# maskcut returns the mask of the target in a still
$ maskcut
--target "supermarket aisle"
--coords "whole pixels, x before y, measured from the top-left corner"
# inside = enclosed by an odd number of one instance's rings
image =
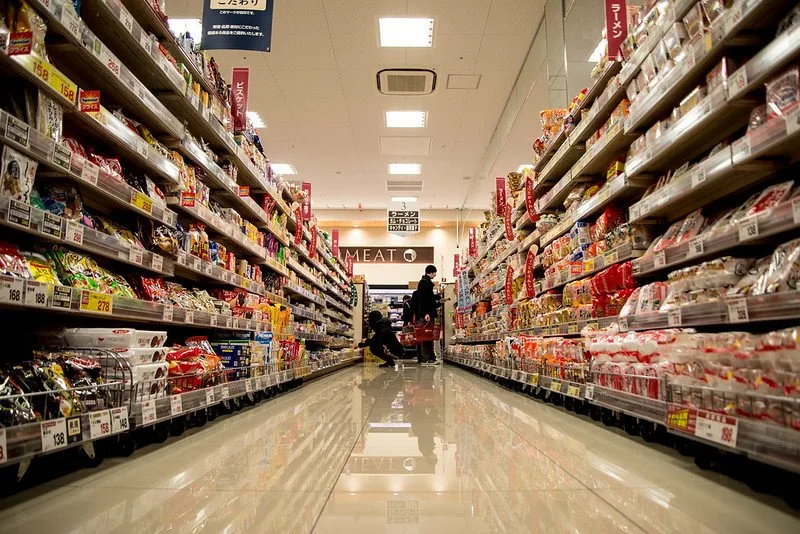
[[[0,504],[2,532],[231,532],[434,532],[438,533],[523,532],[798,532],[800,521],[773,499],[763,499],[719,475],[701,472],[687,461],[501,388],[453,367],[408,367],[390,371],[371,366],[348,369],[160,447],[141,450],[132,458],[107,462],[108,467],[62,479]]]

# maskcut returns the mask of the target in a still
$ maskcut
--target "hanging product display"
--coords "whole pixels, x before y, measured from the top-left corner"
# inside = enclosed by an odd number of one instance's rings
[[[800,101],[800,30],[796,7],[787,2],[705,2],[665,0],[627,11],[628,36],[609,35],[609,47],[620,49],[621,61],[605,56],[593,71],[591,86],[579,92],[566,109],[548,109],[540,113],[542,133],[533,143],[533,162],[520,180],[510,181],[507,197],[515,230],[512,237],[505,231],[499,178],[470,268],[473,306],[461,313],[447,358],[536,395],[651,439],[665,432],[800,472],[797,329],[800,313],[797,277],[800,254],[800,187],[791,177],[797,166]],[[757,28],[771,28],[773,38],[746,43],[738,38]],[[608,30],[626,9],[607,1]],[[513,273],[513,298],[509,300],[508,273]],[[698,455],[714,449],[697,448]]]

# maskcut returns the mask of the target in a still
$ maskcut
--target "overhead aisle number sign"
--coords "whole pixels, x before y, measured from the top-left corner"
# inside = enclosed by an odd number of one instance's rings
[[[420,210],[387,210],[387,230],[392,233],[418,233],[420,230]]]

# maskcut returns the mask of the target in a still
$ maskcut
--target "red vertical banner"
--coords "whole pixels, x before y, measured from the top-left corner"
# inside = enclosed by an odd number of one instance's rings
[[[505,225],[506,237],[508,241],[514,241],[514,228],[512,224],[512,210],[510,204],[506,204],[504,212],[504,221]]]
[[[622,60],[621,47],[628,35],[627,20],[627,13],[626,0],[605,0],[605,11],[606,33],[608,56],[609,60]]]
[[[460,271],[460,254],[456,253],[454,255],[454,260],[453,277],[457,277]]]
[[[496,215],[503,216],[505,211],[506,199],[506,192],[505,177],[496,177]]]
[[[302,209],[304,220],[310,220],[312,215],[311,203],[311,199],[312,189],[311,183],[307,182],[302,182],[302,191],[304,192],[304,196],[302,205]]]
[[[346,272],[348,277],[352,277],[353,275],[353,264],[354,260],[352,255],[347,255],[346,258]]]
[[[535,222],[538,218],[536,215],[535,202],[533,177],[528,176],[525,183],[525,199],[527,211],[531,220]]]
[[[332,254],[335,258],[339,256],[339,229],[333,229],[331,235],[331,244]]]
[[[231,110],[232,114],[234,131],[241,132],[246,131],[246,116],[248,103],[249,83],[249,68],[244,68],[238,67],[232,69],[231,88]]]
[[[299,205],[295,210],[295,221],[296,225],[295,236],[295,244],[299,246],[302,242],[303,230],[303,220],[302,211]]]
[[[528,298],[535,298],[534,267],[536,255],[533,249],[528,251],[525,266],[525,274],[524,276],[526,292]]]
[[[505,283],[505,303],[508,305],[512,305],[514,300],[513,289],[514,269],[510,264],[507,268]]]
[[[316,227],[316,221],[312,219],[311,233],[309,255],[309,257],[313,259],[317,257],[317,247],[318,231]]]
[[[469,257],[477,257],[478,253],[477,240],[477,227],[469,227]]]

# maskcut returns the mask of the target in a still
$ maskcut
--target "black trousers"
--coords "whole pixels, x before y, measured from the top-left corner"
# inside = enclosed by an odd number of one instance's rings
[[[422,341],[421,344],[421,362],[432,362],[436,360],[434,348],[434,341]]]
[[[396,346],[388,346],[386,347],[382,344],[370,344],[369,348],[373,355],[387,363],[394,364],[394,359],[393,354],[399,357],[403,351],[402,345],[397,340]]]

